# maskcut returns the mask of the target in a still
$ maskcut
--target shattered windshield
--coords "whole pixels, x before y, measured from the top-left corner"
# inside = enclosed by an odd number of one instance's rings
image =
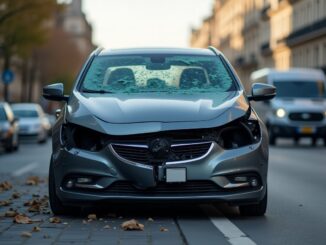
[[[99,56],[94,59],[81,85],[81,91],[87,93],[135,93],[158,92],[182,93],[187,92],[219,92],[236,91],[237,87],[225,66],[220,58],[216,56],[172,55],[163,55],[159,55],[111,56]]]

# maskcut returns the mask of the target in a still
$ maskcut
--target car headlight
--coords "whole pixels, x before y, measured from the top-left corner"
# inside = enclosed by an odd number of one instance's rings
[[[285,117],[286,113],[286,111],[282,108],[280,108],[276,110],[276,116],[280,118],[281,118]]]

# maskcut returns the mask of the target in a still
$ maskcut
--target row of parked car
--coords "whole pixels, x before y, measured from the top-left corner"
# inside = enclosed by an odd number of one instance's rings
[[[37,104],[33,103],[26,103],[14,104],[10,105],[5,102],[0,102],[0,145],[6,152],[10,152],[18,150],[19,146],[20,140],[25,140],[35,141],[39,143],[46,143],[48,136],[51,132],[51,127],[55,120],[54,116],[45,114],[41,106]]]

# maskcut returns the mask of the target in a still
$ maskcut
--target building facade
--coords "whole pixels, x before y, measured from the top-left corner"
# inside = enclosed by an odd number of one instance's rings
[[[244,84],[248,87],[251,72],[258,69],[266,67],[271,67],[279,69],[287,69],[291,67],[301,67],[318,68],[323,69],[326,73],[326,0],[220,0],[216,0],[210,19],[211,27],[207,26],[206,19],[198,29],[192,30],[191,46],[196,47],[207,47],[207,42],[197,40],[210,40],[209,44],[219,49],[225,54],[236,69]],[[205,39],[202,35],[210,37]]]

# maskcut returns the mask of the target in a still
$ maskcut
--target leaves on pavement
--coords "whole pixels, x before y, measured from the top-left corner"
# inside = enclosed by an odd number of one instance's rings
[[[160,231],[163,232],[168,232],[168,229],[164,227],[160,227]]]
[[[25,231],[21,233],[21,236],[24,237],[30,238],[32,235],[30,232]]]
[[[18,214],[17,211],[11,208],[5,212],[5,217],[14,217]]]
[[[61,219],[58,217],[52,217],[49,219],[50,223],[56,223],[57,224],[61,223]]]
[[[39,183],[43,183],[45,181],[41,180],[38,176],[32,176],[28,177],[26,181],[26,185],[31,185],[35,186],[39,184]]]
[[[4,200],[0,201],[0,207],[3,206],[8,206],[12,204],[13,203],[9,200]]]
[[[11,189],[12,188],[12,184],[10,182],[6,181],[2,182],[0,184],[0,193]]]
[[[34,226],[32,230],[32,232],[37,232],[41,231],[41,228],[37,226]]]
[[[23,214],[19,214],[14,217],[14,222],[18,224],[31,224],[32,222],[32,220],[30,218]]]
[[[96,214],[89,214],[88,217],[88,221],[94,220],[98,219],[97,218]]]
[[[17,199],[21,197],[21,194],[17,192],[14,192],[12,195],[13,200],[14,199]]]
[[[135,219],[131,219],[131,220],[126,221],[122,223],[121,228],[126,231],[129,230],[134,230],[143,231],[144,229],[144,225],[140,223],[136,220]]]

